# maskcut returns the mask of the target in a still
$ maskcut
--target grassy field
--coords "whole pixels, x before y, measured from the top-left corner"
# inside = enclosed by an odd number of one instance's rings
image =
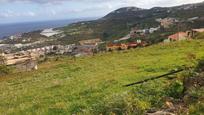
[[[142,111],[156,106],[160,107],[162,104],[162,97],[164,96],[165,90],[171,82],[166,79],[162,79],[149,82],[142,85],[126,88],[121,86],[126,84],[144,79],[153,76],[163,74],[170,71],[170,70],[178,68],[183,65],[187,65],[189,66],[194,65],[194,61],[190,60],[188,56],[195,55],[197,60],[204,56],[204,41],[200,40],[194,40],[190,41],[185,41],[166,44],[160,44],[151,46],[144,48],[133,49],[128,51],[112,52],[97,55],[90,57],[84,57],[73,59],[69,57],[61,57],[59,60],[51,59],[39,65],[39,70],[31,72],[21,73],[14,73],[0,78],[0,114],[40,114],[44,115],[49,114],[97,114],[101,113],[106,114],[116,111],[122,115],[122,111],[131,111],[132,108],[137,108],[138,114],[140,110]],[[130,92],[136,91],[135,95],[131,96]]]

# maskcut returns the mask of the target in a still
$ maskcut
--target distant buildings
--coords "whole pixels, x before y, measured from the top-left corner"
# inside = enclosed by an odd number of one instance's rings
[[[10,40],[21,39],[22,38],[22,34],[16,34],[9,37]]]
[[[99,39],[95,39],[83,40],[79,41],[80,45],[94,45],[95,46],[102,42],[101,39],[97,38]]]
[[[163,19],[159,18],[161,19],[156,19],[157,22],[160,22],[160,25],[165,28],[168,28],[175,23],[179,21],[178,20],[174,18],[165,18]]]
[[[192,29],[192,31],[199,33],[204,32],[204,28],[201,28],[197,29]]]
[[[106,50],[108,51],[119,50],[124,50],[128,49],[128,46],[125,44],[120,43],[112,44],[113,43],[109,44],[106,46]]]
[[[1,63],[2,64],[4,64],[8,66],[15,66],[17,70],[18,69],[20,71],[27,71],[36,70],[38,69],[37,64],[37,57],[32,56],[31,53],[27,52],[17,52],[19,53],[5,54],[1,54],[1,56],[5,59],[1,60],[0,64]]]
[[[129,33],[128,35],[127,35],[123,37],[118,40],[119,41],[127,40],[131,38]]]
[[[164,42],[177,41],[185,40],[194,38],[195,37],[197,33],[201,33],[204,32],[204,28],[199,28],[201,29],[195,29],[189,30],[185,32],[178,32],[172,35],[168,36],[168,39],[164,40]]]
[[[138,29],[136,28],[132,28],[130,32],[130,38],[132,38],[143,37],[145,35],[145,31],[143,30]]]
[[[96,52],[94,51],[97,51],[97,46],[93,45],[78,45],[80,46],[76,46],[74,47],[72,53],[71,51],[71,55],[75,56],[76,57],[85,56],[92,55]]]
[[[135,42],[121,43],[111,43],[107,44],[106,49],[107,51],[120,50],[124,50],[132,48],[141,47],[143,47],[147,45],[147,43],[143,41],[139,40],[138,40]]]
[[[6,54],[4,53],[0,54],[0,56],[4,58],[4,60],[0,60],[0,64],[4,64],[8,66],[15,66],[18,70],[23,71],[27,71],[36,70],[37,68],[37,64],[38,60],[44,57],[46,56],[44,55],[53,54],[61,55],[64,54],[71,54],[73,51],[74,46],[75,48],[75,44],[70,44],[72,45],[54,45],[42,47],[40,48],[30,49],[26,51],[22,51],[14,53],[10,53]]]
[[[159,30],[160,28],[160,26],[159,26],[155,28],[150,28],[149,31],[149,33],[153,33]]]
[[[171,41],[178,41],[185,40],[189,38],[186,32],[180,32],[176,33],[172,35],[168,36],[168,40]]]
[[[57,54],[61,55],[71,53],[73,49],[75,46],[75,44],[72,44],[68,45],[55,45],[47,46],[39,48],[32,49],[26,50],[29,52],[36,54],[44,55],[51,54]]]
[[[160,26],[159,26],[155,28],[152,27],[148,29],[142,29],[132,28],[132,30],[130,32],[129,36],[130,38],[134,38],[143,37],[148,34],[151,34],[159,30],[160,28]],[[125,39],[124,37],[123,39]]]
[[[188,36],[192,38],[196,36],[198,32],[199,33],[200,33],[204,32],[204,28],[199,28],[201,29],[193,29],[185,32],[189,35]]]
[[[199,17],[191,17],[193,18],[188,18],[188,21],[193,21],[199,19]]]
[[[79,44],[81,45],[75,46],[74,46],[72,51],[71,54],[72,55],[76,57],[84,56],[93,55],[98,52],[98,46],[101,42],[102,44],[102,40],[98,38],[99,39],[95,39],[83,40],[79,41]]]

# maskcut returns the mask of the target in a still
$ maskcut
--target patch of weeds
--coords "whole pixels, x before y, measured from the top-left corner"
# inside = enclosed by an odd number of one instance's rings
[[[203,115],[204,111],[204,101],[200,102],[199,102],[195,104],[190,105],[189,110],[189,114],[192,115]]]
[[[71,107],[70,109],[69,107],[70,113],[75,114],[79,113],[83,113],[83,112],[86,108],[86,106],[79,103],[74,103],[76,104],[72,104]]]
[[[117,84],[119,82],[113,79],[111,80],[107,80],[101,83],[101,87],[104,89],[108,88],[109,87]]]
[[[11,72],[11,68],[7,67],[9,66],[4,65],[0,65],[0,76],[6,75],[10,73]]]
[[[134,114],[135,115],[139,115],[144,114],[145,110],[150,107],[150,104],[148,102],[140,100],[140,99],[135,97],[135,95],[131,93],[126,93],[126,92],[120,95],[113,95],[112,97],[105,100],[99,104],[94,106],[92,110],[92,113],[96,114],[111,115],[109,114],[124,115],[130,115]],[[93,109],[96,108],[98,109]]]
[[[204,59],[200,60],[199,61],[197,67],[195,69],[196,72],[203,72],[204,70]]]
[[[151,81],[147,83],[146,83],[136,86],[135,87],[132,91],[134,93],[135,97],[139,98],[141,100],[145,101],[150,102],[151,106],[157,107],[161,107],[163,104],[163,102],[162,98],[166,96],[165,93],[165,91],[163,87],[164,87],[164,83],[155,81]]]
[[[182,94],[183,96],[184,85],[183,87],[183,82],[176,80],[176,81],[171,83],[170,86],[169,85],[166,89],[166,93],[168,97],[169,96],[172,97],[176,99],[181,98]]]
[[[81,70],[83,68],[79,67],[76,67],[71,70],[74,72],[76,72]]]
[[[45,89],[54,90],[62,87],[62,81],[58,80],[54,80],[48,88]]]
[[[156,69],[151,67],[152,68],[148,68],[144,69],[144,71],[149,72],[156,72],[157,70]]]

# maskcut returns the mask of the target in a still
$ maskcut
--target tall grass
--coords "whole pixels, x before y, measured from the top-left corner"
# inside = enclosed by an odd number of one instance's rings
[[[193,54],[196,59],[200,59],[204,54],[204,41],[200,40],[194,40],[192,41],[185,41],[176,43],[162,44],[155,45],[144,48],[133,49],[128,51],[112,52],[100,54],[90,57],[83,57],[75,59],[68,57],[61,57],[59,60],[49,59],[39,65],[39,70],[30,72],[10,74],[0,78],[0,113],[7,114],[51,114],[101,114],[99,113],[108,114],[112,113],[121,114],[128,114],[135,113],[142,114],[147,109],[154,107],[161,107],[163,103],[162,99],[166,96],[165,90],[171,83],[171,81],[164,79],[153,81],[137,86],[126,88],[122,87],[123,85],[148,78],[152,76],[163,74],[179,67],[183,65],[194,66],[194,62],[190,61],[189,54]]]

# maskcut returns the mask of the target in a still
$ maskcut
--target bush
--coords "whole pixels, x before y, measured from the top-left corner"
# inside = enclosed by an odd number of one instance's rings
[[[101,51],[106,51],[106,43],[101,43],[103,44],[99,44],[98,48],[100,52]]]
[[[126,93],[119,95],[114,95],[110,100],[110,98],[106,100],[102,103],[97,106],[93,107],[93,108],[91,113],[96,114],[111,115],[109,114],[124,115],[140,115],[145,113],[145,110],[149,108],[150,106],[150,104],[148,102],[140,100],[139,98],[135,97],[135,95],[131,93]]]
[[[159,81],[155,80],[156,81],[150,81],[146,83],[136,86],[135,87],[133,91],[135,95],[135,97],[139,98],[139,99],[150,103],[151,105],[151,107],[159,108],[164,104],[163,99],[165,97],[166,97],[165,91],[165,87],[166,85],[163,81]]]
[[[189,109],[189,113],[192,115],[202,115],[204,112],[204,103],[202,102],[198,103],[195,104],[191,105],[190,105]]]
[[[171,83],[169,87],[167,89],[167,96],[174,97],[172,98],[177,98],[177,99],[181,97],[183,93],[184,87],[182,82],[180,81],[176,81],[172,83]]]
[[[195,71],[198,72],[203,72],[204,70],[204,59],[203,59],[199,61]]]
[[[99,104],[98,102],[97,106],[92,107],[93,112],[90,113],[96,114],[111,115],[109,114],[124,115],[141,115],[145,114],[146,111],[152,108],[159,108],[163,106],[164,105],[163,98],[166,97],[165,91],[163,87],[166,85],[162,83],[164,82],[156,81],[150,81],[152,82],[145,83],[141,85],[137,85],[130,91],[122,93],[123,94],[113,95],[113,96],[108,98],[104,101],[103,101]]]
[[[9,73],[10,71],[10,70],[7,66],[3,65],[0,65],[0,76],[3,75],[5,75]]]

